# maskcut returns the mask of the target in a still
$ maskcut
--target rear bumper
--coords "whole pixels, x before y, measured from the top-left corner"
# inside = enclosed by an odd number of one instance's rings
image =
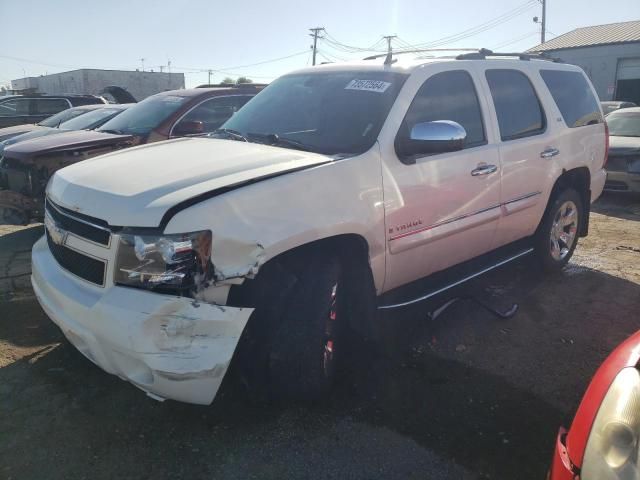
[[[590,188],[591,192],[591,203],[595,202],[602,194],[607,177],[607,171],[603,168],[593,173],[591,177],[591,184]]]
[[[623,172],[619,171],[607,171],[607,179],[604,188],[607,191],[639,192],[640,192],[640,174],[636,173]]]
[[[564,443],[566,435],[566,429],[560,427],[556,440],[556,444],[551,467],[547,476],[547,480],[573,480],[577,476],[569,459],[567,451]]]
[[[169,399],[198,404],[210,404],[215,397],[252,309],[236,308],[197,302],[190,298],[162,295],[141,290],[115,286],[104,288],[91,285],[62,269],[52,256],[43,237],[34,245],[32,255],[32,283],[37,299],[49,317],[57,324],[68,339],[80,352],[105,371],[132,383],[157,400]]]

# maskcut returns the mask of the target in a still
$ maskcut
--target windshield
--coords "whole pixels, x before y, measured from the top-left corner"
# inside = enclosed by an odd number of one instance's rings
[[[96,130],[111,133],[120,133],[136,135],[147,135],[190,99],[188,97],[184,97],[168,95],[157,95],[148,98],[132,106],[121,114],[110,120]]]
[[[640,113],[617,113],[608,116],[606,120],[609,128],[609,134],[612,136],[617,136],[640,137]]]
[[[350,71],[286,75],[278,79],[250,101],[224,124],[222,128],[237,132],[251,141],[276,144],[283,147],[298,148],[325,154],[359,154],[369,149],[376,140],[385,119],[407,75],[388,72]]]
[[[47,118],[38,123],[39,126],[52,127],[58,127],[58,125],[69,120],[82,115],[91,110],[84,108],[72,108],[63,111]]]
[[[101,125],[116,115],[124,111],[122,108],[100,108],[62,123],[59,128],[69,130],[93,129]]]

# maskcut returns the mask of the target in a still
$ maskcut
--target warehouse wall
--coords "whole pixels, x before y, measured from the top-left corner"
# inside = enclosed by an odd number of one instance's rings
[[[31,77],[12,81],[12,88],[17,89],[36,87],[39,93],[56,94],[68,93],[85,94],[100,94],[106,86],[116,85],[125,88],[139,101],[149,96],[163,91],[184,88],[184,73],[149,72],[106,70],[82,69],[38,77]]]
[[[613,99],[616,82],[616,73],[619,59],[624,58],[640,58],[640,42],[634,43],[618,45],[608,45],[550,51],[546,53],[552,56],[557,57],[568,63],[580,66],[587,74],[590,78],[602,102]]]

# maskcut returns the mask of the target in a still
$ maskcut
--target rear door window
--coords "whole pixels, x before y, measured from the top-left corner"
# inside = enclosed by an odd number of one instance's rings
[[[560,111],[565,122],[568,127],[572,128],[601,123],[603,120],[598,103],[584,75],[580,72],[553,70],[540,70],[540,73],[554,100]]]
[[[59,112],[70,108],[69,103],[64,99],[34,99],[34,110],[33,114],[38,115],[52,115]]]
[[[413,100],[406,115],[400,130],[400,135],[408,138],[410,129],[417,123],[444,120],[449,120],[459,123],[465,130],[467,134],[464,148],[468,148],[484,144],[486,140],[481,110],[473,80],[468,72],[460,70],[437,73],[426,80],[420,88]]]
[[[501,138],[504,141],[513,140],[543,133],[546,127],[546,119],[539,99],[528,77],[520,71],[509,69],[492,69],[486,71],[485,75],[490,89],[498,120]]]

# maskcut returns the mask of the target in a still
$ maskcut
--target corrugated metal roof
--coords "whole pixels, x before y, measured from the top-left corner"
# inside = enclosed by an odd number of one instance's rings
[[[640,42],[640,20],[638,21],[633,21],[592,26],[579,28],[552,39],[528,50],[532,52],[551,51],[556,50],[610,44],[636,42]]]

